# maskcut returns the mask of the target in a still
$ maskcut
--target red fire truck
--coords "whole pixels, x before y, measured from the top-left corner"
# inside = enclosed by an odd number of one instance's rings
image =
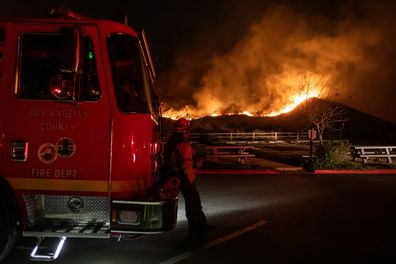
[[[177,213],[177,195],[162,195],[157,191],[164,188],[177,188],[177,179],[172,179],[162,185],[157,185],[160,156],[160,120],[159,105],[155,96],[156,78],[146,40],[124,23],[111,20],[97,20],[85,17],[64,8],[57,8],[50,11],[47,18],[0,19],[0,261],[6,257],[19,235],[38,238],[38,244],[32,247],[31,259],[51,260],[57,257],[65,239],[69,237],[86,238],[108,238],[166,231],[175,228]],[[54,252],[42,252],[43,238],[58,239]]]

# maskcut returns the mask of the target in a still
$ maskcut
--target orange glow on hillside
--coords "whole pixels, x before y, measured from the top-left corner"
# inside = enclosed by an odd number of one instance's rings
[[[163,106],[163,116],[167,118],[176,119],[183,117],[189,119],[195,119],[200,118],[206,116],[210,116],[214,117],[224,115],[231,115],[262,116],[275,116],[286,113],[291,111],[306,100],[314,97],[319,98],[321,97],[321,89],[314,85],[307,90],[304,94],[296,92],[293,93],[289,92],[285,93],[292,93],[285,101],[286,103],[282,104],[279,102],[274,102],[274,104],[271,111],[263,112],[259,105],[255,106],[253,105],[242,111],[222,111],[223,107],[226,103],[219,100],[212,100],[216,102],[214,103],[202,104],[208,106],[205,108],[200,108],[189,105],[187,105],[182,108],[177,110],[172,108],[165,104]],[[291,80],[290,79],[285,82],[290,82],[297,86],[297,82],[295,79]],[[290,88],[290,91],[296,90],[294,89]]]
[[[307,99],[313,98],[315,97],[319,98],[320,96],[318,91],[315,91],[306,96],[299,95],[294,98],[292,103],[285,105],[282,109],[278,111],[274,111],[263,115],[258,114],[254,114],[254,112],[247,111],[239,112],[231,112],[220,114],[222,113],[211,113],[206,115],[199,112],[190,107],[186,107],[179,110],[171,109],[165,110],[163,114],[164,117],[173,119],[175,120],[179,118],[184,117],[188,119],[195,119],[200,118],[206,116],[210,116],[215,117],[223,115],[235,115],[258,116],[270,116],[268,117],[277,116],[289,112],[296,108],[296,107],[302,103]]]
[[[272,112],[266,115],[269,116],[275,116],[292,111],[295,108],[306,100],[314,97],[319,98],[320,96],[320,92],[316,89],[317,90],[310,91],[308,94],[304,95],[299,95],[292,99],[293,102],[292,103],[287,105],[281,110],[277,112]]]

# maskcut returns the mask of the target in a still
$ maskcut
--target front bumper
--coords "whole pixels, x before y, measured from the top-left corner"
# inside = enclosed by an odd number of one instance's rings
[[[108,197],[90,196],[83,196],[79,197],[75,196],[39,195],[23,195],[26,205],[28,220],[27,226],[23,232],[23,236],[38,237],[67,237],[90,238],[109,238],[113,235],[118,234],[146,234],[163,232],[175,228],[177,220],[178,197],[169,197],[163,200],[149,201],[112,200]],[[79,210],[71,210],[77,205],[81,205]],[[79,203],[73,203],[74,200],[79,201]]]

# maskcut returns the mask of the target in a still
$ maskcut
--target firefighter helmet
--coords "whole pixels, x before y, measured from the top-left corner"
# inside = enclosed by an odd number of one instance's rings
[[[174,125],[174,131],[177,132],[184,132],[189,130],[190,128],[190,123],[187,119],[183,118],[181,118],[177,120]]]

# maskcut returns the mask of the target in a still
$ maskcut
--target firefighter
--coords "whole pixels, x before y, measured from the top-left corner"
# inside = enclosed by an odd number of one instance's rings
[[[206,217],[202,209],[201,201],[199,193],[196,187],[196,176],[193,167],[193,151],[189,141],[190,127],[190,122],[184,118],[182,118],[177,120],[174,126],[174,132],[165,146],[165,164],[168,172],[167,174],[171,176],[178,176],[180,180],[180,189],[185,201],[185,210],[188,223],[188,233],[190,238],[195,239],[205,238],[209,230],[213,226],[209,226],[207,222]]]

